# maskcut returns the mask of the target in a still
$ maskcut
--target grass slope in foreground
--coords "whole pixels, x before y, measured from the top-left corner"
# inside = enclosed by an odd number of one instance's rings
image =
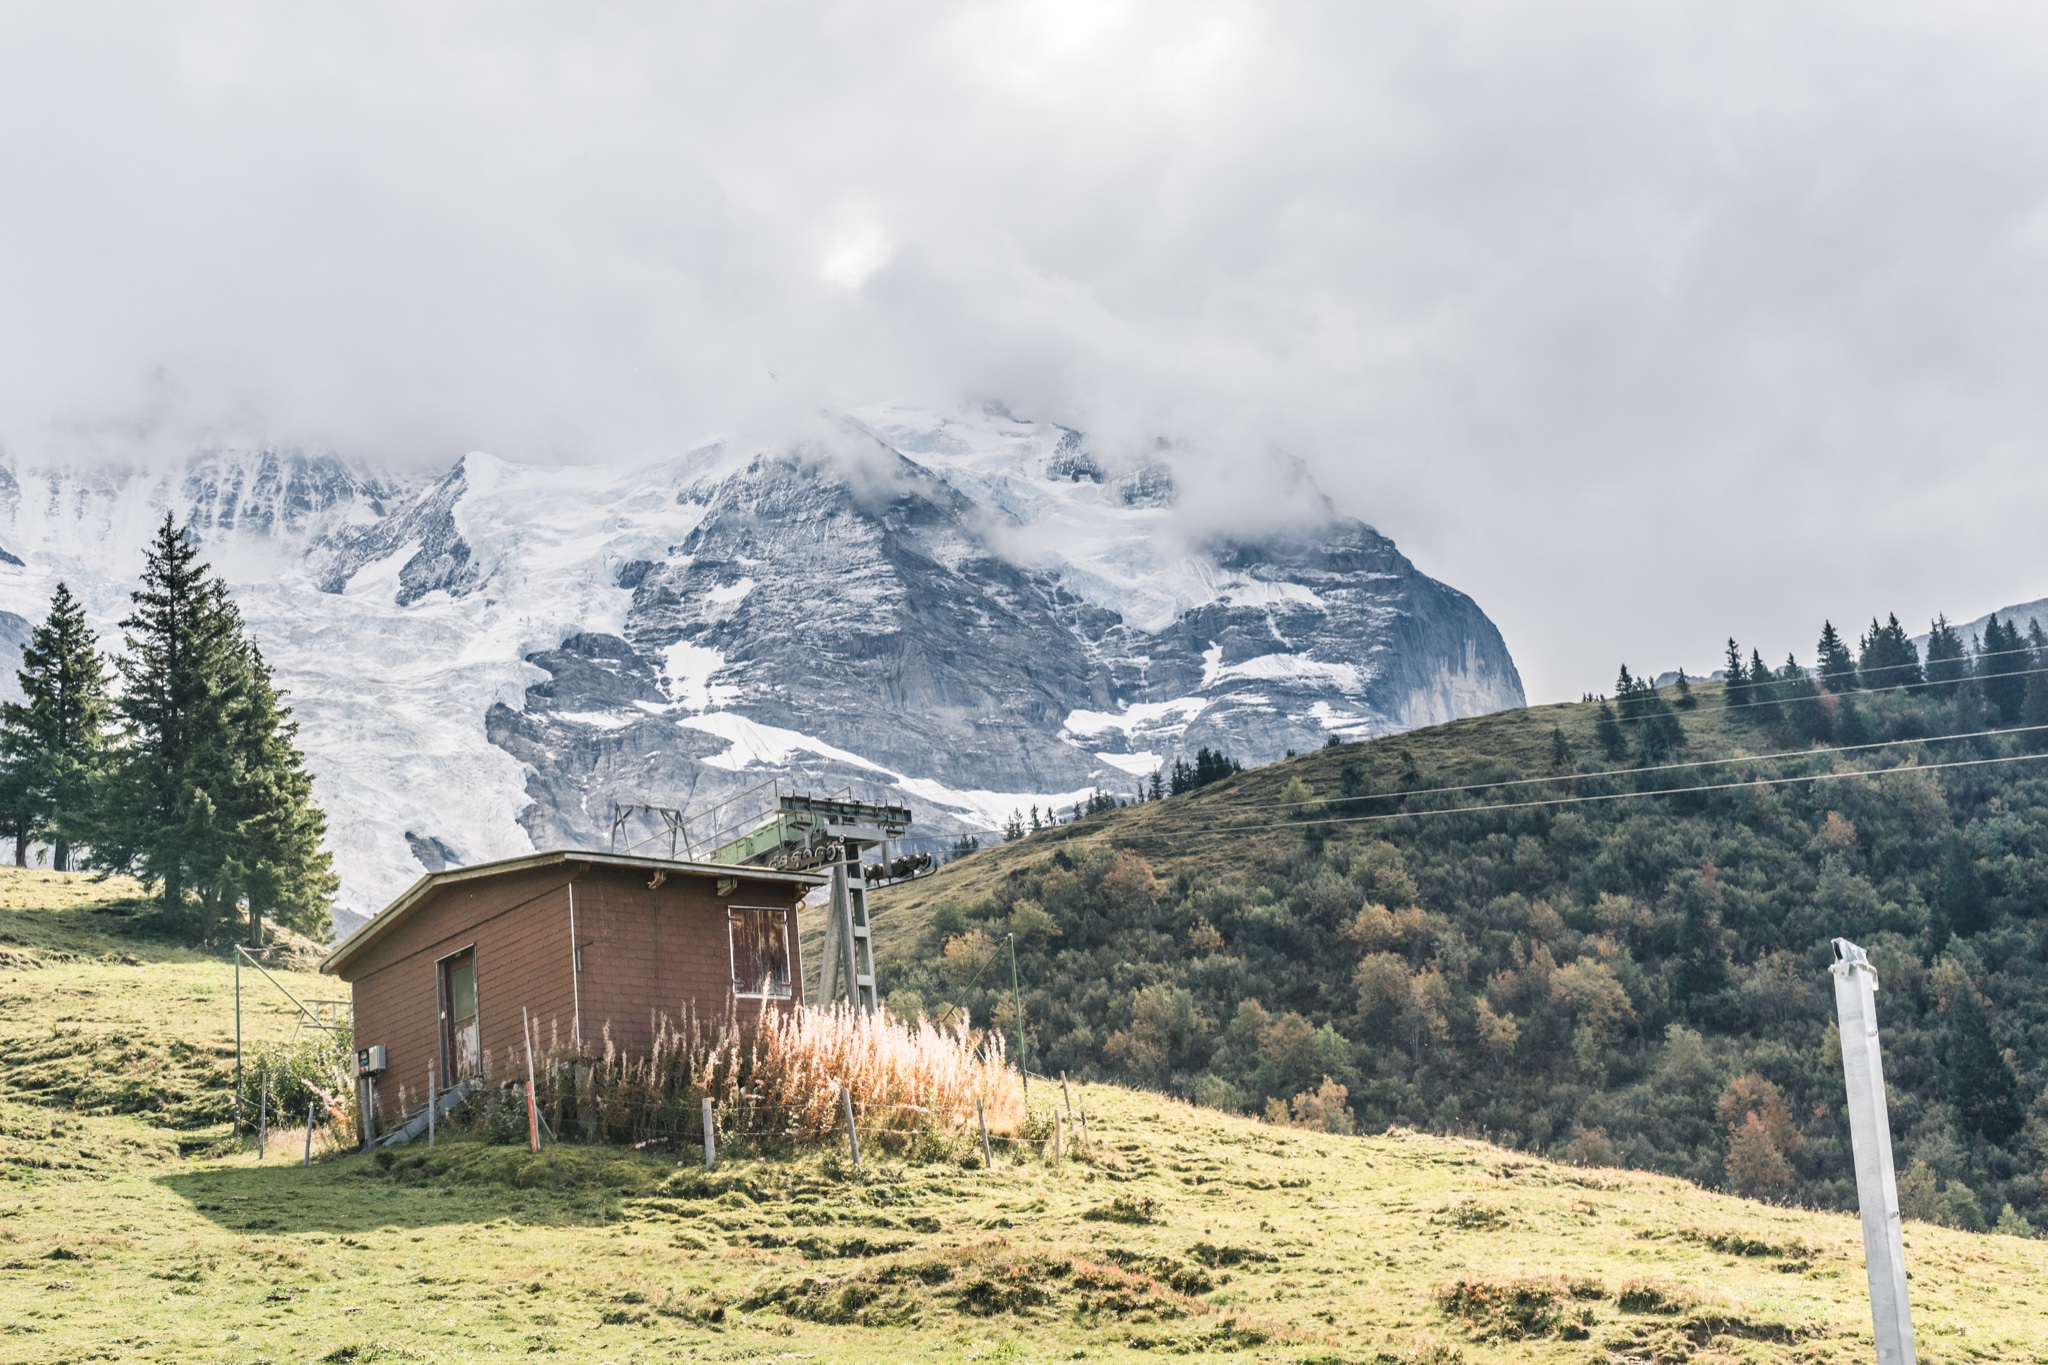
[[[1398,1132],[1363,1139],[1277,1128],[1113,1086],[1081,1091],[1094,1136],[1092,1157],[972,1168],[874,1155],[860,1175],[828,1152],[789,1161],[734,1160],[710,1177],[660,1154],[559,1146],[540,1155],[467,1141],[295,1163],[299,1134],[279,1133],[270,1160],[205,1150],[225,1129],[182,1127],[224,1093],[233,1004],[227,964],[140,938],[120,898],[80,878],[36,887],[0,874],[0,911],[10,943],[0,1055],[0,1358],[10,1361],[729,1360],[1135,1360],[1189,1353],[1250,1362],[1863,1361],[1871,1350],[1856,1221],[1712,1195],[1664,1177],[1554,1165],[1478,1143]],[[1907,1235],[1923,1362],[2048,1360],[2043,1244],[1910,1224]],[[244,1028],[255,1038],[289,1033],[289,1006],[252,988]]]

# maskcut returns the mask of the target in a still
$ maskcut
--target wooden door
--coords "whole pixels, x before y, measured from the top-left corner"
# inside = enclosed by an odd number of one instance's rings
[[[472,948],[442,960],[440,991],[441,1013],[441,1049],[448,1085],[479,1076],[481,1069],[480,1039],[475,956]]]

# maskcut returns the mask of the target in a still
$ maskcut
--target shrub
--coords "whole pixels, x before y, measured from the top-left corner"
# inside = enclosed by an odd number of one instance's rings
[[[596,1141],[701,1140],[701,1100],[712,1099],[723,1144],[806,1143],[833,1139],[843,1133],[842,1087],[850,1092],[861,1131],[906,1139],[967,1136],[975,1131],[977,1097],[992,1133],[1019,1132],[1024,1116],[1020,1084],[1006,1063],[1002,1037],[972,1030],[964,1010],[943,1030],[930,1022],[871,1017],[843,1009],[774,1011],[744,1025],[732,1013],[714,1021],[687,1013],[680,1022],[662,1019],[646,1055],[624,1055],[605,1035],[602,1054],[589,1057],[557,1044],[535,1054],[536,1099],[551,1132]],[[526,1140],[524,1105],[515,1092],[486,1085],[458,1119],[497,1141]]]

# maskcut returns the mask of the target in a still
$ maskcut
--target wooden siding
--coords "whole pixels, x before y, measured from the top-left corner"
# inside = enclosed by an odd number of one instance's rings
[[[582,945],[581,1018],[585,1052],[600,1055],[606,1044],[627,1055],[645,1052],[661,1017],[676,1019],[687,1010],[718,1015],[736,1005],[743,1019],[757,1014],[762,1002],[732,996],[726,907],[791,905],[801,887],[744,879],[728,897],[718,897],[713,875],[671,873],[655,888],[649,870],[570,862],[454,882],[437,888],[340,974],[352,985],[356,1044],[387,1047],[387,1070],[377,1081],[380,1126],[424,1102],[430,1064],[444,1076],[440,1047],[438,962],[467,947],[475,947],[480,1042],[493,1082],[524,1081],[521,1007],[534,1019],[540,1044],[570,1047],[576,1032],[575,990],[571,981],[570,886],[574,888],[577,941]],[[793,1003],[800,1000],[802,975],[793,915],[790,933]]]

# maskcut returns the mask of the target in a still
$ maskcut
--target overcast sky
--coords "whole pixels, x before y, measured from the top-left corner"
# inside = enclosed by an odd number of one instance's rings
[[[1847,625],[1894,608],[1912,626],[2048,594],[2042,518],[2048,507],[2048,11],[2015,4],[1200,3],[509,4],[99,6],[73,1],[0,10],[0,440],[21,454],[120,455],[217,439],[316,443],[378,458],[445,462],[472,448],[526,461],[640,459],[820,405],[994,397],[1131,450],[1168,435],[1254,507],[1287,457],[1498,621],[1537,701],[1611,687],[1615,666],[1712,668],[1725,635],[1806,658],[1823,615]]]

